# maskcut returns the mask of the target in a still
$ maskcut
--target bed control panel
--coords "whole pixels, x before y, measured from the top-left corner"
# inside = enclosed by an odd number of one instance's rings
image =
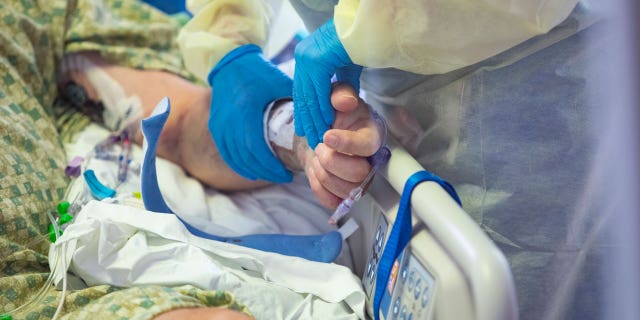
[[[373,296],[373,289],[375,284],[377,267],[382,254],[389,226],[386,217],[380,214],[380,219],[373,237],[373,243],[371,246],[363,276],[363,283],[367,296]]]
[[[432,307],[432,298],[435,288],[435,278],[427,269],[411,252],[411,248],[409,245],[395,262],[392,268],[390,277],[387,281],[380,307],[381,318],[387,320],[396,319],[400,320],[429,319]],[[380,257],[381,257],[389,227],[386,217],[382,216],[373,237],[373,243],[370,249],[369,256],[363,275],[363,282],[367,296],[372,297],[376,279],[376,273]]]
[[[464,276],[459,268],[440,244],[423,224],[417,222],[414,215],[413,236],[408,245],[394,263],[389,278],[383,282],[385,286],[383,296],[380,303],[380,319],[389,320],[446,319],[473,319],[473,307],[469,290]],[[367,248],[368,256],[362,270],[362,280],[367,298],[367,309],[370,319],[373,312],[373,299],[377,278],[377,270],[392,224],[388,223],[392,220],[398,207],[386,209],[374,202],[369,208],[369,218],[371,222]],[[375,218],[371,220],[371,213]]]
[[[391,306],[386,315],[385,319],[397,319],[401,320],[420,319],[427,319],[430,311],[431,299],[435,286],[435,279],[419,261],[413,256],[406,251],[401,260],[396,262],[393,267],[391,276],[388,282],[387,290],[393,288],[390,298]]]

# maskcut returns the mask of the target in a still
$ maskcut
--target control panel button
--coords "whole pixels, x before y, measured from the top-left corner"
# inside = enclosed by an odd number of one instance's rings
[[[407,306],[405,305],[403,305],[400,312],[399,318],[405,320],[407,315]]]
[[[373,261],[369,261],[367,268],[367,279],[372,280],[374,276],[375,271],[374,269],[374,265]]]
[[[400,305],[401,301],[399,296],[395,301],[393,307],[393,314],[396,315],[397,315],[400,309]]]
[[[422,278],[418,278],[416,282],[416,285],[414,291],[414,298],[417,299],[418,299],[422,290]]]
[[[422,307],[426,307],[429,301],[429,296],[430,298],[429,292],[426,287],[422,294],[421,303]]]
[[[375,249],[377,253],[381,254],[382,252],[383,245],[384,241],[384,233],[382,233],[379,239],[376,244],[376,249]]]
[[[411,270],[408,277],[408,287],[406,287],[410,290],[412,290],[415,283],[416,274],[414,270]]]
[[[402,269],[401,274],[401,279],[403,283],[405,283],[407,278],[408,273],[408,269],[406,263]]]
[[[382,225],[378,225],[378,227],[375,236],[375,240],[373,246],[373,250],[376,255],[380,255],[381,253],[382,248],[384,240],[384,232],[382,228]]]

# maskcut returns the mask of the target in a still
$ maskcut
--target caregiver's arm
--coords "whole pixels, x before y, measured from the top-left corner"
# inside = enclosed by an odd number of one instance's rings
[[[194,0],[187,3],[188,9],[194,15],[185,26],[180,30],[177,41],[187,69],[203,81],[207,83],[207,76],[214,66],[230,51],[242,45],[251,43],[262,47],[267,41],[271,9],[261,0]]]
[[[512,47],[530,38],[547,32],[565,19],[575,7],[577,0],[557,0],[553,1],[539,0],[518,1],[504,0],[461,0],[457,1],[443,0],[401,0],[397,1],[379,0],[340,0],[334,10],[334,21],[337,33],[352,61],[359,65],[376,68],[390,67],[422,74],[435,74],[447,72],[476,63]]]
[[[265,42],[267,20],[265,13],[270,12],[261,0],[209,0],[192,2],[188,4],[195,16],[180,32],[178,40],[187,68],[212,87],[211,114],[209,120],[209,130],[217,146],[220,155],[227,165],[245,178],[280,183],[292,181],[292,174],[273,154],[265,141],[259,137],[263,131],[262,120],[266,107],[274,101],[292,96],[292,80],[284,74],[263,55],[260,46]]]

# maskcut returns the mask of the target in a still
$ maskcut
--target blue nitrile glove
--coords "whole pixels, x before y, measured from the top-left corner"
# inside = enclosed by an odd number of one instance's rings
[[[252,180],[259,179],[280,183],[292,181],[292,174],[274,155],[269,148],[265,140],[263,126],[264,109],[273,101],[283,98],[292,97],[292,80],[272,64],[263,58],[261,49],[257,45],[249,44],[237,48],[228,53],[212,70],[208,77],[208,81],[212,88],[211,111],[208,126],[222,158],[233,170],[244,177]]]
[[[331,79],[335,73],[338,81],[349,83],[358,93],[360,76],[362,71],[362,67],[353,63],[339,39],[332,18],[296,46],[294,57],[295,57],[294,90],[293,94],[294,106],[294,122],[296,135],[306,136],[309,144],[313,149],[321,141],[324,134],[333,124],[335,113],[330,101],[331,87]]]

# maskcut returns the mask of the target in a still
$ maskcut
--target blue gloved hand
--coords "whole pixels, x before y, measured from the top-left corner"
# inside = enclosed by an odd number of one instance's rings
[[[335,73],[338,81],[349,83],[358,93],[360,76],[362,71],[362,67],[353,63],[339,39],[332,18],[308,37],[302,40],[296,47],[294,55],[295,59],[295,67],[293,92],[294,108],[294,122],[296,135],[306,136],[310,147],[314,149],[321,140],[324,134],[333,124],[335,113],[330,101],[331,87],[331,79]]]
[[[208,77],[208,81],[212,88],[211,110],[208,126],[222,158],[233,170],[244,177],[252,180],[259,179],[280,183],[292,181],[292,174],[274,155],[269,148],[265,140],[263,119],[265,109],[271,102],[283,98],[292,97],[292,80],[273,65],[263,58],[261,49],[257,45],[250,44],[242,46],[231,51],[213,68]]]

